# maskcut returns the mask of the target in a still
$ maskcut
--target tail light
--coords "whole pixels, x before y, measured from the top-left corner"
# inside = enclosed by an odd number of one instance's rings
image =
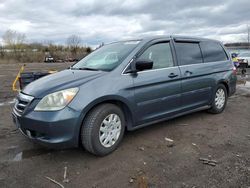
[[[232,71],[233,73],[233,75],[237,75],[237,71],[236,67],[233,67]]]

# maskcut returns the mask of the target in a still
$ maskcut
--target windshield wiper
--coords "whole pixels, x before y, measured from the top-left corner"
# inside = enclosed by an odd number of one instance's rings
[[[78,68],[71,67],[71,70],[84,70],[97,71],[101,71],[98,69],[90,68],[86,67]]]

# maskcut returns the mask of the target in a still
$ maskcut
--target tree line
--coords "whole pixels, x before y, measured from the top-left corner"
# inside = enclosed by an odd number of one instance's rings
[[[236,47],[250,49],[250,45],[249,42],[237,42],[233,43],[226,43],[225,46],[228,47]]]
[[[16,63],[20,62],[20,63],[43,62],[45,59],[45,57],[53,57],[57,61],[70,61],[73,59],[81,59],[93,50],[90,47],[82,45],[82,40],[80,36],[76,35],[70,35],[66,40],[65,45],[54,44],[52,41],[35,42],[29,43],[27,41],[27,37],[25,34],[12,30],[7,30],[2,36],[2,40],[4,44],[0,44],[0,63],[12,63],[10,62]]]

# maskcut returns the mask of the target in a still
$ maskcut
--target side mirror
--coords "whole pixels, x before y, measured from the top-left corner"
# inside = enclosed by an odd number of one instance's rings
[[[135,65],[134,68],[136,72],[139,71],[148,70],[153,68],[153,61],[151,60],[142,59],[138,59],[135,61]]]

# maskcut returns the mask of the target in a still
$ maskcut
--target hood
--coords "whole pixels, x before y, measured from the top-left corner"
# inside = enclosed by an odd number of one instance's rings
[[[87,82],[97,78],[107,73],[105,72],[98,71],[78,70],[72,70],[68,69],[63,71],[46,76],[32,82],[24,88],[22,92],[29,95],[33,96],[36,98],[41,98],[50,93],[61,90],[74,87],[77,87]]]

